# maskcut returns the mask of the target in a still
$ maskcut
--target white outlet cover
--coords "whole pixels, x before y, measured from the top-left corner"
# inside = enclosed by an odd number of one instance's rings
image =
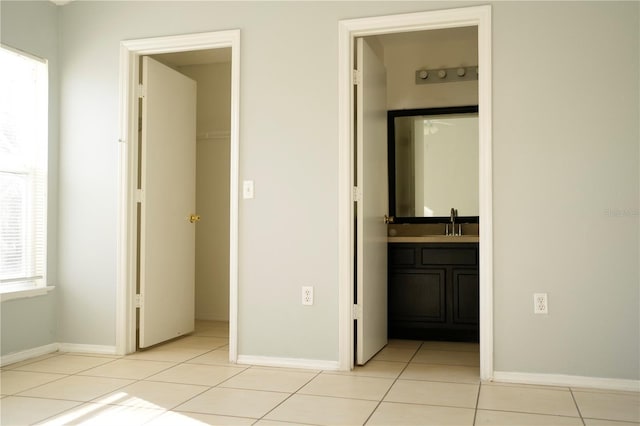
[[[548,314],[548,298],[547,293],[535,293],[534,296],[534,313],[537,314]]]
[[[243,182],[243,199],[253,199],[254,197],[254,182],[251,180],[246,180],[244,181]]]
[[[302,304],[305,305],[309,306],[313,305],[313,287],[311,286],[303,286],[302,289]]]

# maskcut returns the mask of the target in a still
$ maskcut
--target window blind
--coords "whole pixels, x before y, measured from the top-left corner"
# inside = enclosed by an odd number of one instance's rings
[[[47,155],[47,86],[47,66],[46,61],[3,46],[0,50],[0,283],[1,289],[16,286],[44,286],[46,266]]]

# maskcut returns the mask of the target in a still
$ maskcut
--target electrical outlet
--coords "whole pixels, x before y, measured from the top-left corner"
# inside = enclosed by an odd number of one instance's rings
[[[534,313],[537,314],[548,314],[548,305],[547,294],[545,293],[538,293],[534,294]]]
[[[302,289],[302,304],[305,305],[313,305],[313,287],[311,286],[303,286]]]

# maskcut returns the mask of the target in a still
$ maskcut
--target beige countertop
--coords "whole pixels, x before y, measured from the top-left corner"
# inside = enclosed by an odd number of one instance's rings
[[[473,235],[451,236],[443,235],[428,235],[424,236],[388,236],[388,243],[479,243],[479,235]]]

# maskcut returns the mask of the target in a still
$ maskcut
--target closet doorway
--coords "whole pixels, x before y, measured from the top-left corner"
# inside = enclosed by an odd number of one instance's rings
[[[184,292],[193,303],[186,301],[181,325],[158,339],[163,340],[193,331],[194,320],[199,317],[208,320],[229,320],[229,360],[235,362],[237,354],[237,226],[238,196],[239,30],[172,37],[127,41],[121,45],[121,78],[124,83],[121,92],[121,112],[123,119],[121,146],[121,197],[123,201],[120,222],[117,349],[119,353],[130,353],[141,347],[155,344],[157,339],[146,342],[138,339],[138,326],[149,327],[152,322],[158,330],[164,329],[162,315],[150,315],[147,324],[138,320],[141,305],[162,303],[173,303],[161,295],[151,298],[146,296],[145,285],[153,286],[155,282],[145,282],[145,259],[144,244],[145,220],[152,222],[156,216],[153,211],[144,211],[145,193],[145,162],[157,160],[146,156],[144,148],[139,130],[145,128],[142,98],[153,96],[144,85],[138,86],[139,77],[144,75],[144,63],[154,62],[164,72],[198,84],[197,125],[192,130],[194,142],[187,156],[193,157],[193,181],[184,191],[193,193],[200,211],[180,212],[180,226],[189,227],[194,235],[193,249],[185,243],[192,259],[184,262],[192,264],[193,285],[182,283]],[[157,173],[170,181],[172,174],[171,166]],[[223,94],[210,95],[215,87]],[[171,259],[166,255],[158,259]],[[218,285],[205,285],[214,282]]]

